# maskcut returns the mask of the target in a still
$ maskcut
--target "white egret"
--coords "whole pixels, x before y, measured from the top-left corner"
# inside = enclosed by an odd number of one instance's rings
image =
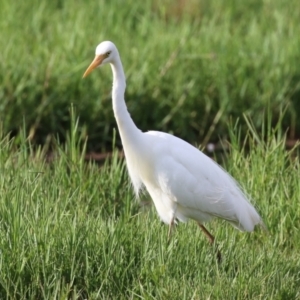
[[[248,202],[247,198],[233,178],[216,163],[196,148],[181,139],[167,133],[155,131],[141,132],[136,126],[128,112],[124,99],[124,95],[126,86],[125,77],[119,53],[115,45],[109,41],[104,41],[97,46],[95,58],[82,76],[85,77],[98,67],[110,63],[113,75],[112,99],[114,115],[116,119],[125,153],[127,167],[135,193],[138,197],[140,189],[144,186],[152,198],[160,219],[169,226],[169,235],[173,225],[178,220],[184,222],[190,219],[195,220],[208,238],[212,245],[215,239],[202,224],[216,217],[226,220],[239,230],[249,232],[254,230],[255,225],[263,223],[261,218],[253,206]],[[217,257],[220,258],[220,252]]]

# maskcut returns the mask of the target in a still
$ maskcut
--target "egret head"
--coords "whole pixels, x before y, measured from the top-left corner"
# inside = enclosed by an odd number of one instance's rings
[[[112,42],[109,41],[105,41],[101,43],[96,47],[95,56],[95,58],[85,72],[83,76],[84,77],[85,77],[89,74],[96,68],[103,65],[108,63],[112,63],[118,54],[118,51],[116,47]]]

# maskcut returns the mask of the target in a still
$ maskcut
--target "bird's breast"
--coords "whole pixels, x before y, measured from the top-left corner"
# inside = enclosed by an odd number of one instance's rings
[[[129,145],[123,144],[127,167],[129,171],[130,175],[133,174],[133,176],[137,177],[141,180],[144,185],[146,181],[147,182],[155,182],[155,167],[156,165],[155,158],[151,150],[151,147],[147,147],[146,144],[140,145],[139,144],[133,145]]]

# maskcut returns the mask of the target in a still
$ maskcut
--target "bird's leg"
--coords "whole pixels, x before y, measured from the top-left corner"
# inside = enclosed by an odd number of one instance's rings
[[[215,238],[201,223],[197,222],[198,225],[204,233],[208,239],[211,245],[214,245],[215,241]],[[217,252],[217,256],[218,262],[221,262],[222,258],[221,253],[219,250],[217,245],[215,245],[216,247]]]
[[[168,242],[170,239],[171,234],[174,224],[174,218],[173,218],[170,223],[169,225],[168,236]]]
[[[201,223],[198,223],[198,225],[204,233],[208,239],[211,245],[213,245],[215,240],[215,238]]]

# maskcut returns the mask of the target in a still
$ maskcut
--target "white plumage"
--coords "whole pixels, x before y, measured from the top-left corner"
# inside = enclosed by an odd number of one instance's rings
[[[245,195],[231,176],[212,160],[196,148],[179,138],[163,132],[151,131],[144,133],[137,128],[129,114],[124,99],[124,95],[126,86],[124,73],[118,50],[112,42],[106,41],[97,46],[95,59],[85,72],[84,77],[98,66],[110,63],[113,74],[113,85],[112,92],[113,108],[125,153],[128,170],[136,195],[144,184],[152,199],[161,220],[171,226],[177,219],[183,222],[190,218],[196,220],[212,243],[214,239],[201,223],[211,220],[215,216],[228,221],[237,228],[243,231],[252,231],[257,224],[263,225],[261,218],[255,209],[248,201]]]

